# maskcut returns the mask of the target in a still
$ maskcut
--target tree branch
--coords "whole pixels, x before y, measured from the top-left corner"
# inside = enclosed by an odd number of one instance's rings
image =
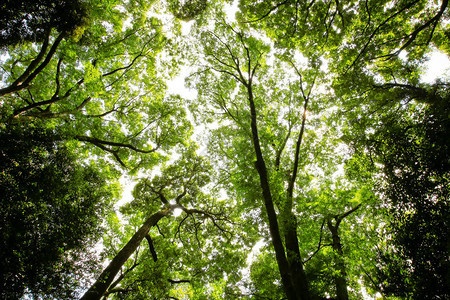
[[[178,280],[168,279],[168,283],[169,282],[173,284],[185,283],[189,283],[192,281],[190,280],[185,279],[183,280]]]
[[[44,43],[40,53],[38,55],[32,62],[22,75],[12,84],[6,88],[0,89],[0,97],[11,93],[19,91],[29,86],[29,85],[42,70],[48,65],[56,51],[57,48],[66,35],[65,32],[61,32],[57,37],[42,63],[36,67],[42,59],[48,44],[48,37]]]
[[[414,5],[420,1],[416,0],[406,5],[398,11],[392,15],[387,18],[377,26],[368,39],[362,50],[360,51],[355,59],[347,69],[347,71],[351,69],[362,56],[365,52],[372,40],[373,39],[380,28],[386,24],[392,19],[404,11],[408,10],[410,8]],[[447,1],[449,0],[444,0]]]
[[[146,150],[137,148],[130,144],[125,143],[115,142],[103,140],[100,139],[87,136],[80,136],[78,135],[74,137],[80,141],[88,142],[97,145],[102,145],[113,146],[121,148],[127,148],[140,153],[151,153],[156,151],[159,147],[159,145],[157,145],[157,147],[150,150]]]
[[[279,3],[274,6],[273,6],[264,14],[260,17],[254,20],[246,21],[241,23],[252,23],[257,22],[265,18],[271,14],[272,12],[276,10],[280,7],[288,3],[289,1],[290,0],[286,0],[284,1]]]
[[[153,242],[150,235],[148,233],[145,237],[148,243],[150,252],[151,252],[152,257],[154,262],[158,261],[157,254],[154,247]]]

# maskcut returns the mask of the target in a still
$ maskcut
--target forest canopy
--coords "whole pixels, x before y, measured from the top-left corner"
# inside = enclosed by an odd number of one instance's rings
[[[334,299],[449,299],[450,96],[448,74],[439,74],[432,83],[422,80],[430,56],[438,52],[449,58],[450,34],[448,0],[340,0],[281,1],[213,0],[19,0],[0,3],[0,209],[1,221],[0,298],[11,299]]]

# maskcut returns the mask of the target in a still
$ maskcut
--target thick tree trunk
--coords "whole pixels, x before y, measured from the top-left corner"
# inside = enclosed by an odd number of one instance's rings
[[[251,112],[251,128],[253,141],[256,157],[256,161],[255,166],[258,172],[266,211],[269,223],[269,228],[275,252],[277,262],[283,285],[286,295],[289,300],[298,300],[295,289],[290,272],[288,262],[286,258],[285,251],[282,241],[276,214],[271,193],[268,179],[267,170],[260,146],[257,126],[256,117],[256,109],[254,103],[251,82],[247,84],[249,105]]]
[[[332,235],[332,247],[335,252],[335,265],[337,273],[334,278],[336,287],[336,294],[338,300],[347,300],[349,299],[347,287],[345,262],[344,262],[342,245],[340,241],[340,238],[338,234],[338,230],[339,222],[334,227],[330,219],[328,222],[328,227]]]
[[[296,293],[297,299],[303,300],[307,300],[311,299],[309,291],[308,283],[304,269],[302,259],[300,253],[299,246],[299,242],[297,236],[297,224],[295,216],[291,212],[289,218],[287,221],[284,229],[285,231],[285,237],[286,253],[290,271],[292,283],[294,287]]]
[[[131,255],[135,252],[137,248],[148,233],[152,226],[155,226],[161,218],[168,215],[173,209],[172,207],[158,212],[149,217],[137,232],[133,236],[125,246],[118,253],[104,270],[96,281],[83,296],[81,300],[97,300],[101,298],[113,281],[118,272]]]

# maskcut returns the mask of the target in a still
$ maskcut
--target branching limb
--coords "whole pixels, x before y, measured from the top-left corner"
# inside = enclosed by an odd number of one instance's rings
[[[279,166],[280,166],[282,152],[283,152],[290,137],[293,124],[293,123],[290,122],[288,130],[288,133],[287,133],[285,138],[280,146],[277,150],[275,162],[275,166],[276,170],[279,170]]]
[[[168,279],[168,282],[174,284],[186,283],[190,283],[192,281],[187,279],[182,280],[178,280]]]
[[[300,148],[304,132],[306,121],[306,114],[310,95],[315,83],[315,78],[310,88],[308,93],[306,94],[303,86],[303,82],[301,73],[292,61],[289,61],[294,68],[296,72],[299,77],[300,83],[300,87],[302,94],[304,102],[303,109],[302,121],[301,125],[300,132],[297,139],[294,160],[294,164],[292,174],[289,183],[287,193],[288,191],[289,203],[291,201],[293,194],[294,187],[298,171],[299,160]],[[291,203],[288,204],[287,209],[290,210]]]
[[[36,58],[36,59],[32,61],[28,67],[20,77],[8,87],[0,89],[0,97],[11,93],[16,92],[28,87],[30,84],[36,77],[49,63],[53,57],[56,52],[57,48],[66,35],[65,32],[61,32],[56,38],[52,46],[45,57],[44,61],[41,64],[40,62],[43,58],[47,49],[49,40],[49,34],[45,40],[40,52]]]
[[[252,23],[257,22],[265,18],[271,14],[271,13],[275,11],[280,7],[287,4],[289,1],[290,0],[286,0],[284,1],[279,3],[273,6],[264,14],[260,17],[256,19],[248,21],[242,22],[243,23]]]
[[[158,261],[157,254],[154,247],[153,242],[150,235],[148,233],[145,237],[148,243],[150,252],[151,252],[152,257],[154,262]]]
[[[320,232],[320,236],[318,246],[316,250],[310,255],[310,257],[304,260],[303,263],[304,264],[310,260],[311,260],[313,256],[314,256],[323,248],[328,246],[332,246],[332,244],[326,244],[322,245],[323,234],[323,230],[326,220],[326,218],[324,218],[323,223],[322,221]]]
[[[362,204],[361,203],[356,206],[348,211],[342,214],[335,217],[336,222],[335,227],[337,228],[342,220],[360,208]]]
[[[356,63],[365,53],[368,47],[380,29],[390,21],[403,12],[407,10],[419,2],[419,0],[416,0],[406,5],[395,13],[390,16],[378,25],[369,37],[362,50],[360,51],[355,59],[347,69],[347,71],[351,69]],[[447,1],[449,0],[444,0]]]
[[[17,109],[12,113],[14,117],[36,108],[41,112],[47,112],[47,114],[41,116],[47,118],[52,117],[56,117],[65,116],[78,110],[82,108],[90,101],[90,97],[86,98],[80,105],[73,110],[68,111],[59,113],[51,114],[49,111],[49,106],[52,104],[67,98],[71,95],[75,88],[81,85],[85,81],[82,79],[77,82],[75,86],[68,89],[64,95],[60,96],[56,93],[59,93],[59,88],[57,88],[58,91],[54,93],[51,99],[37,102],[34,101],[30,90],[28,90],[30,97],[33,101],[32,102],[26,101],[29,105],[28,106]],[[36,113],[32,116],[40,117],[40,113]],[[40,106],[48,106],[44,111]]]
[[[52,32],[49,30],[43,43],[40,51],[34,60],[31,61],[31,62],[21,76],[18,77],[10,86],[6,88],[0,89],[0,96],[2,96],[9,93],[9,89],[11,89],[11,92],[17,90],[13,90],[15,86],[16,87],[23,83],[28,77],[31,73],[38,65],[44,57],[49,45],[50,33]]]
[[[135,260],[132,266],[129,268],[124,272],[113,282],[105,293],[104,295],[105,297],[112,293],[123,292],[125,291],[125,289],[121,288],[116,288],[116,287],[126,276],[128,274],[135,268],[140,264]],[[127,292],[132,290],[126,289]]]
[[[448,5],[448,0],[443,0],[440,9],[436,15],[425,23],[420,26],[416,29],[410,34],[408,35],[408,39],[398,50],[388,56],[392,57],[397,55],[403,50],[410,46],[411,44],[416,38],[419,33],[432,25],[433,25],[430,35],[426,44],[428,45],[430,42],[434,33],[436,27],[444,12]]]
[[[134,151],[141,153],[151,153],[156,151],[159,147],[159,145],[156,147],[152,149],[148,150],[141,149],[134,146],[130,144],[125,143],[115,142],[103,140],[100,139],[87,136],[80,136],[78,135],[74,137],[80,141],[87,142],[88,142],[93,144],[97,146],[99,145],[108,146],[112,146],[122,148],[127,148]]]

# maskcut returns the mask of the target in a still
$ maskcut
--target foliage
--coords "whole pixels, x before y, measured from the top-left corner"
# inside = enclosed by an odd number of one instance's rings
[[[127,251],[127,256],[134,256],[126,263],[120,265],[121,271],[116,281],[112,282],[105,294],[122,298],[162,298],[176,295],[180,292],[189,294],[191,290],[193,299],[209,298],[214,293],[221,295],[225,292],[212,291],[205,287],[214,284],[221,286],[226,283],[235,283],[238,279],[234,271],[243,263],[242,245],[230,241],[231,237],[232,214],[227,213],[230,208],[224,201],[219,202],[204,192],[213,172],[207,161],[196,155],[194,145],[184,149],[180,149],[181,157],[161,169],[161,174],[153,177],[142,179],[136,186],[134,191],[135,199],[121,209],[130,223],[122,227],[117,217],[110,219],[110,230],[105,239],[105,256],[112,258],[111,266],[141,230],[145,227],[147,243],[136,243],[132,251]],[[173,215],[175,210],[180,210],[181,214]],[[158,213],[160,217],[149,222]],[[83,299],[90,299],[87,293]],[[122,248],[119,253],[117,245]],[[141,240],[145,239],[143,234]]]
[[[4,0],[0,7],[0,26],[1,30],[0,39],[0,48],[10,45],[15,45],[20,42],[30,42],[43,41],[52,29],[65,34],[74,34],[77,29],[86,25],[87,20],[89,13],[89,4],[84,1],[78,0]]]
[[[379,116],[383,125],[376,128],[375,132],[367,137],[365,144],[376,160],[382,163],[384,176],[383,185],[387,205],[393,218],[390,227],[393,237],[389,244],[396,247],[381,254],[381,262],[384,268],[379,275],[386,293],[416,299],[432,298],[436,299],[448,297],[448,247],[447,243],[448,239],[449,225],[445,217],[449,212],[449,189],[448,191],[450,169],[449,160],[449,99],[447,86],[437,83],[432,87],[392,87],[393,91],[384,97],[399,97],[398,103],[403,102],[396,111],[384,113]],[[418,103],[410,103],[408,98],[416,98]]]
[[[207,4],[207,0],[189,0],[185,1],[175,0],[170,0],[169,3],[169,9],[173,14],[176,17],[184,21],[189,21],[200,15],[206,8]]]
[[[1,207],[1,266],[2,298],[20,298],[23,294],[70,298],[74,296],[74,286],[85,284],[84,273],[95,269],[92,253],[86,252],[95,242],[102,230],[100,224],[116,194],[113,185],[108,184],[108,175],[92,166],[79,164],[75,155],[61,142],[61,136],[53,131],[33,126],[15,126],[2,129],[0,137],[1,165],[0,181]]]
[[[29,30],[23,35],[3,46],[0,92],[0,127],[5,133],[13,127],[34,128],[45,136],[42,140],[58,145],[45,151],[77,156],[76,166],[99,171],[98,183],[127,175],[135,184],[132,200],[124,199],[115,206],[115,212],[104,217],[93,211],[84,217],[107,228],[100,247],[105,267],[100,274],[89,273],[83,279],[95,277],[82,299],[166,298],[185,299],[361,299],[364,293],[374,296],[409,298],[448,297],[445,285],[448,200],[448,83],[443,78],[433,86],[420,83],[426,54],[436,48],[448,53],[448,1],[407,0],[395,1],[360,0],[294,1],[169,0],[165,1],[73,0],[69,1],[40,1],[24,8],[24,1],[3,3],[1,8],[22,7],[29,14]],[[184,76],[194,96],[171,94],[174,76]],[[11,8],[2,24],[23,24],[24,10]],[[56,13],[63,5],[73,5],[66,20]],[[29,184],[16,185],[16,191],[30,188],[42,179],[32,179]],[[80,278],[74,268],[68,268],[67,278]],[[79,244],[86,245],[95,239],[88,234]],[[88,184],[77,177],[71,183],[83,187]],[[77,286],[74,282],[67,281],[66,289]],[[72,253],[88,253],[81,248]],[[41,161],[37,155],[29,161]]]
[[[36,120],[45,121],[49,126],[63,131],[68,139],[80,141],[85,144],[84,149],[94,155],[102,156],[106,152],[122,167],[134,172],[141,168],[150,168],[161,159],[161,152],[166,151],[184,139],[191,126],[183,119],[184,112],[180,99],[165,94],[166,87],[165,79],[169,77],[173,67],[159,56],[163,49],[172,51],[170,43],[162,31],[162,23],[158,19],[146,16],[145,13],[131,3],[120,8],[120,1],[106,1],[93,4],[90,8],[90,24],[77,39],[53,32],[42,43],[24,44],[11,49],[3,64],[1,74],[4,86],[0,90],[2,98],[1,119],[3,124],[27,123]],[[133,22],[127,26],[122,22],[127,18],[133,18]],[[171,131],[177,131],[179,135],[170,135]]]

